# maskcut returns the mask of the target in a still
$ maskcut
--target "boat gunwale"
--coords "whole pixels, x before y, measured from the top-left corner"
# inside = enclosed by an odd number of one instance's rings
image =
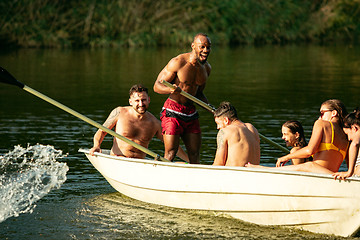
[[[93,155],[108,158],[115,160],[130,162],[141,163],[146,164],[166,166],[170,167],[187,168],[205,169],[209,170],[236,171],[266,173],[273,174],[290,175],[311,177],[320,178],[324,178],[331,179],[335,181],[344,181],[351,182],[348,180],[355,181],[360,181],[360,178],[354,177],[350,177],[345,180],[334,180],[333,176],[329,174],[313,173],[307,172],[291,171],[287,171],[276,169],[269,169],[241,167],[217,166],[201,164],[188,164],[172,162],[166,162],[156,161],[152,159],[146,159],[130,158],[119,156],[113,156],[108,154],[96,152]],[[89,155],[89,149],[80,148],[78,151]]]

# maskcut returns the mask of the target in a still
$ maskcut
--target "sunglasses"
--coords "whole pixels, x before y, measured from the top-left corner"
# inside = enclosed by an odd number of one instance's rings
[[[332,110],[329,109],[325,110],[321,110],[320,113],[320,117],[324,117],[322,116],[326,113],[324,112],[334,111]]]

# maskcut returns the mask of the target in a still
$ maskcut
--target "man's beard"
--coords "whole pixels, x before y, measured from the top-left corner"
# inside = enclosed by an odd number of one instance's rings
[[[134,108],[135,111],[140,114],[145,114],[147,110],[147,108],[143,108],[145,107],[141,108]],[[143,111],[139,111],[139,109],[143,109]]]

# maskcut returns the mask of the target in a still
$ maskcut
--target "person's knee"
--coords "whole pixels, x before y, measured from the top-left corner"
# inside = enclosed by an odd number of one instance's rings
[[[171,161],[175,158],[177,151],[173,149],[170,150],[166,151],[165,150],[165,154],[164,158],[165,158]]]
[[[305,163],[297,165],[298,167],[299,165],[299,171],[310,172],[311,172],[311,171],[313,168],[314,163],[312,162],[305,162]]]

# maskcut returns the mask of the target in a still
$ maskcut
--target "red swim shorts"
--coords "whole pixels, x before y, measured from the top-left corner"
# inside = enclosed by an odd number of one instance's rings
[[[169,98],[165,102],[160,115],[162,129],[162,133],[168,135],[181,135],[185,133],[192,133],[199,134],[201,133],[199,121],[199,115],[194,105],[186,106],[180,104]]]

